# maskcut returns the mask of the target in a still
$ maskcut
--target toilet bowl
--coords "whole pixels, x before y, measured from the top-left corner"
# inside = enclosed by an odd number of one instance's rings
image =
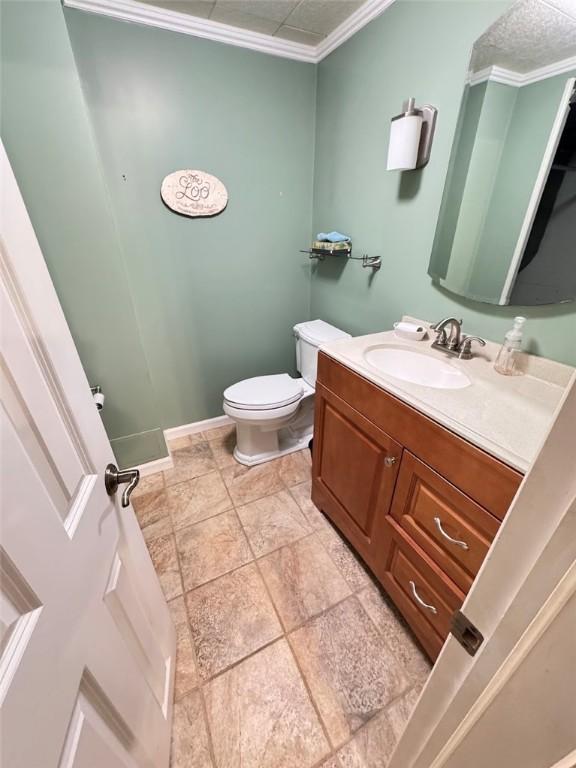
[[[302,378],[294,378],[286,373],[255,377],[238,382],[224,390],[223,412],[236,423],[236,444],[234,455],[238,462],[249,466],[261,463],[306,448],[312,436],[314,419],[313,400],[315,388],[318,348],[325,343],[350,335],[321,320],[298,323],[294,328],[296,343],[297,370],[302,374]]]

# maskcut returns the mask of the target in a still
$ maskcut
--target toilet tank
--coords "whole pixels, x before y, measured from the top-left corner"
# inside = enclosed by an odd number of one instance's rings
[[[294,334],[296,338],[296,347],[297,369],[303,378],[310,386],[315,387],[317,371],[317,360],[318,350],[321,345],[340,339],[349,338],[349,334],[319,319],[301,323],[294,326]]]

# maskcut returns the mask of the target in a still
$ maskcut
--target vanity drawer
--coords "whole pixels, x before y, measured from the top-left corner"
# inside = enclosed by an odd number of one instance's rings
[[[464,493],[500,520],[504,517],[523,477],[520,473],[457,435],[322,352],[318,356],[318,381],[396,441],[417,456]]]
[[[464,593],[458,589],[409,537],[389,519],[386,523],[386,538],[388,542],[383,569],[379,575],[380,581],[406,619],[427,652],[433,660],[437,657],[449,633],[453,614],[461,607],[465,597]]]
[[[432,558],[463,592],[467,593],[483,561],[500,524],[497,519],[408,451],[404,451],[391,510],[391,514],[397,522],[420,547]]]

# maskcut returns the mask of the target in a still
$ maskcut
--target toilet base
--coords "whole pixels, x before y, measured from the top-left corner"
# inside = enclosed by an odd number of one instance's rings
[[[243,429],[243,425],[237,424],[237,444],[234,450],[234,457],[236,461],[246,466],[252,466],[270,461],[276,458],[307,448],[313,433],[312,425],[305,433],[301,433],[295,436],[289,428],[281,429],[276,432],[268,433],[270,437],[278,438],[271,444],[261,446],[261,451],[248,454],[241,451],[238,446],[242,444],[242,436],[238,433]]]

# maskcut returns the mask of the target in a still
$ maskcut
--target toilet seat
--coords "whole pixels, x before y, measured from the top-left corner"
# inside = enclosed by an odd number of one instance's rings
[[[224,393],[224,401],[232,407],[240,410],[259,411],[285,407],[300,400],[303,394],[302,379],[294,379],[287,374],[277,374],[250,378],[237,383],[227,388]]]

